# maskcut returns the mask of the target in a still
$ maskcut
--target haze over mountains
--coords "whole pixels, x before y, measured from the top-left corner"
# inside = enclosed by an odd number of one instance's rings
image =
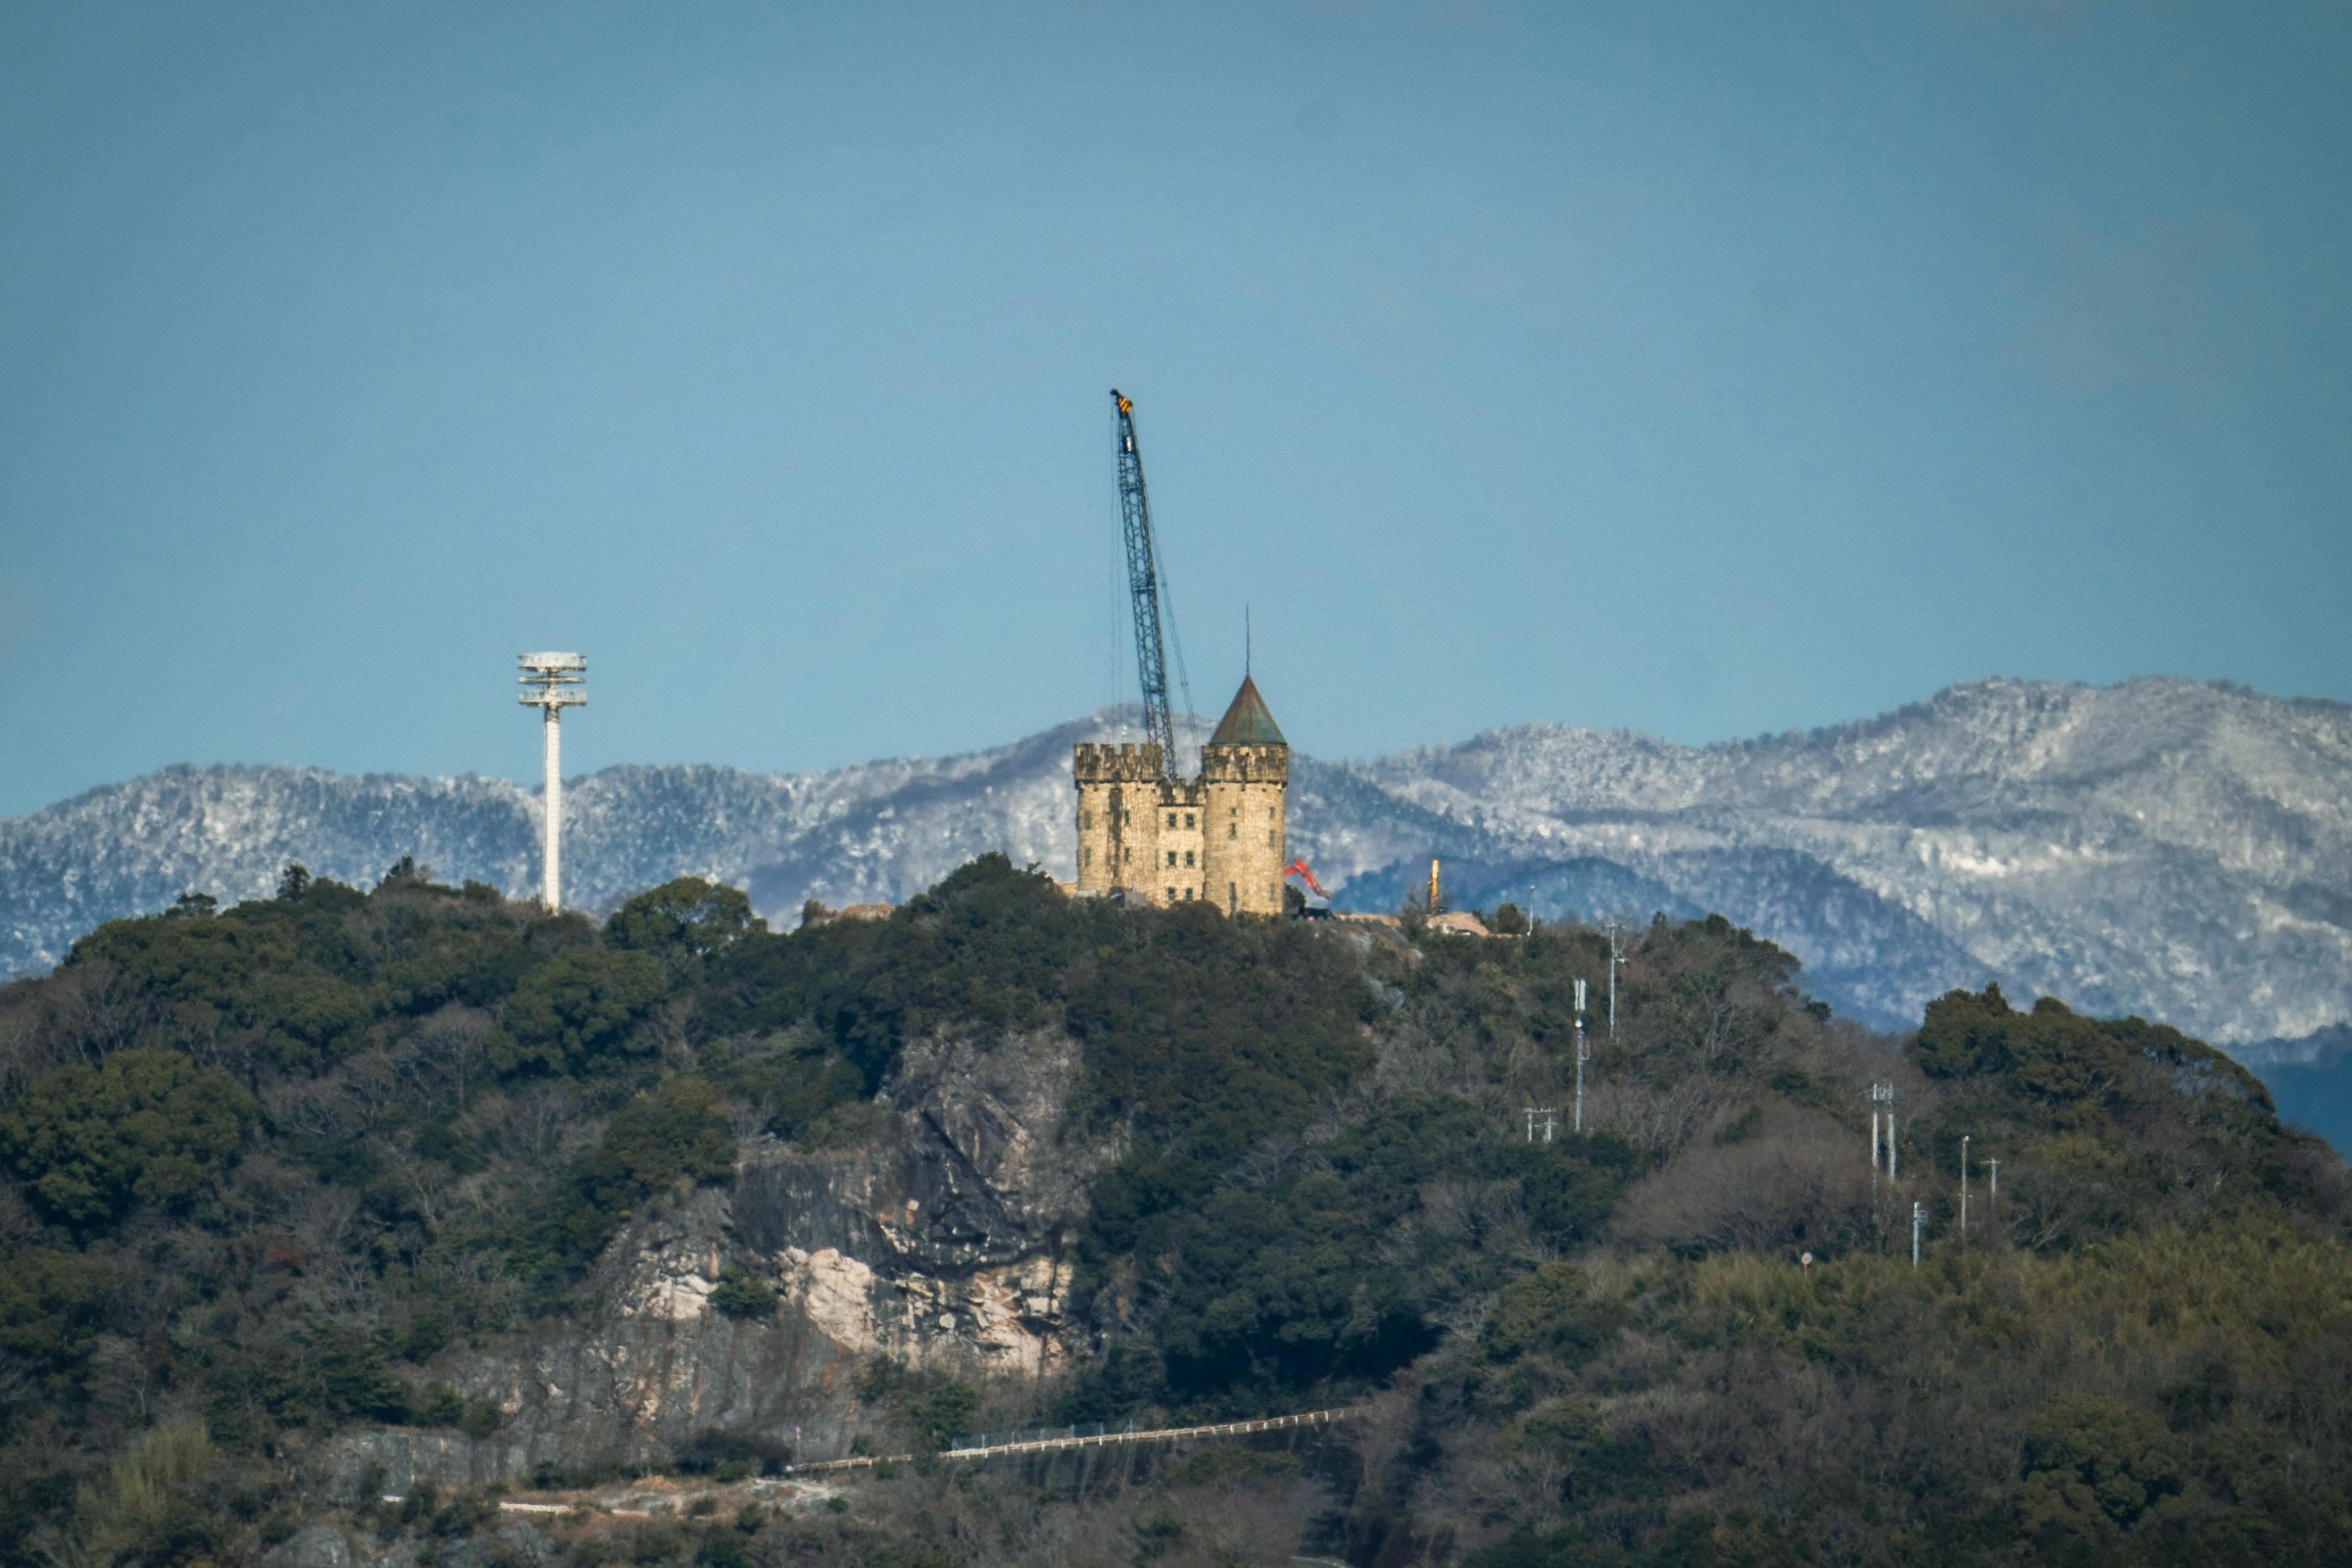
[[[1363,763],[1295,758],[1291,841],[1347,908],[1390,909],[1439,856],[1456,902],[1485,907],[1512,898],[1549,917],[1721,913],[1801,954],[1809,988],[1866,1022],[1906,1026],[1929,995],[1997,977],[2014,997],[2053,992],[2084,1011],[2157,1016],[2265,1060],[2352,1015],[2352,708],[2174,679],[2147,678],[2105,689],[1997,679],[1954,687],[1916,706],[1829,730],[1692,749],[1634,734],[1529,724]],[[585,909],[688,872],[745,886],[772,922],[796,923],[801,902],[896,901],[992,848],[1067,878],[1074,851],[1069,746],[1106,732],[1116,715],[1098,714],[991,751],[782,776],[699,765],[614,767],[567,785],[566,890]],[[268,893],[289,859],[341,879],[370,883],[402,855],[519,895],[534,886],[537,792],[499,779],[341,775],[314,768],[179,766],[0,824],[0,971],[42,969],[100,920],[162,908],[190,889],[228,900]]]

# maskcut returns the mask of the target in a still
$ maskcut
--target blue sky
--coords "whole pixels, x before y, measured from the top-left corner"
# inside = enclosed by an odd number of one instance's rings
[[[1261,686],[1297,745],[1357,756],[1541,719],[1709,740],[1859,718],[1989,673],[2099,682],[2160,671],[2351,700],[2352,13],[2340,6],[1381,5],[6,6],[0,25],[0,814],[182,760],[532,776],[537,735],[510,694],[513,654],[549,646],[590,655],[592,703],[565,728],[570,769],[679,760],[793,770],[1003,742],[1128,692],[1107,388],[1133,395],[1192,689],[1213,713],[1238,679],[1248,604]]]

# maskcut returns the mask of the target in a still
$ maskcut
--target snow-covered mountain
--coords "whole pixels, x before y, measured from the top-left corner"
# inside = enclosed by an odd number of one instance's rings
[[[1865,1019],[1899,1025],[1938,991],[1997,977],[2017,996],[2053,992],[2086,1009],[2158,1016],[2255,1054],[2352,1018],[2352,709],[2333,702],[2273,700],[2237,688],[2150,678],[2105,689],[1992,679],[1950,689],[1921,705],[1831,730],[1694,749],[1633,734],[1530,724],[1366,763],[1295,759],[1291,841],[1349,908],[1391,908],[1437,855],[1457,900],[1630,919],[1718,911],[1800,953],[1811,988]],[[897,900],[987,848],[1071,874],[1070,743],[1105,731],[1104,713],[988,752],[782,776],[703,766],[616,767],[567,785],[565,865],[572,900],[590,909],[689,871],[746,887],[771,919],[791,923],[802,901]],[[0,824],[0,972],[46,966],[99,920],[160,908],[192,888],[228,900],[266,893],[289,859],[341,879],[371,880],[402,855],[520,894],[533,885],[537,793],[502,781],[339,775],[310,769],[178,767]]]

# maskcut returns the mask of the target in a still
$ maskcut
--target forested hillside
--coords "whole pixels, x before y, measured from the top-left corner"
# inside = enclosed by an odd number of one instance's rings
[[[883,919],[768,931],[739,892],[688,879],[633,898],[600,926],[395,868],[366,891],[289,869],[275,898],[105,924],[55,973],[0,992],[0,1562],[174,1564],[250,1560],[331,1524],[362,1558],[698,1563],[1286,1563],[1311,1527],[1318,1550],[1369,1563],[2328,1563],[2352,1554],[2352,1276],[2341,1162],[2279,1124],[2261,1086],[2223,1056],[2164,1026],[1955,991],[1900,1037],[1853,1026],[1805,994],[1792,959],[1722,920],[1653,924],[1632,942],[1609,1035],[1606,938],[1570,923],[1490,941],[1369,922],[1240,921],[1064,899],[1045,878],[989,856]],[[810,1507],[751,1506],[635,1525],[591,1515],[500,1523],[498,1489],[595,1480],[549,1426],[545,1347],[646,1331],[612,1280],[688,1232],[707,1279],[666,1294],[663,1323],[816,1370],[756,1415],[673,1442],[640,1420],[630,1463],[738,1477],[844,1446],[931,1453],[962,1431],[1050,1420],[1158,1424],[1355,1404],[1343,1464],[1213,1447],[1135,1483],[1065,1497],[961,1460],[871,1470]],[[866,1257],[876,1293],[1034,1265],[1016,1376],[954,1314],[889,1347],[856,1336],[809,1249],[761,1237],[805,1202],[777,1173],[869,1171],[892,1148],[947,1172],[915,1242],[917,1204],[884,1205],[889,1247],[927,1247],[919,1275]],[[1900,1183],[1868,1161],[1869,1084],[1899,1092]],[[1583,1136],[1570,1133],[1577,979],[1596,987]],[[396,1506],[373,1468],[370,1434],[394,1435],[414,1470]],[[1531,1142],[1527,1107],[1559,1108],[1559,1136]],[[1971,1167],[1968,1231],[1958,1215],[1962,1138]]]

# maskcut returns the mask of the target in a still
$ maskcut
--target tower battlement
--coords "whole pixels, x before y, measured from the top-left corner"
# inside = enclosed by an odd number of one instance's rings
[[[1078,784],[1108,783],[1148,784],[1156,783],[1163,776],[1161,747],[1156,742],[1116,744],[1080,742],[1074,749],[1074,773]]]

